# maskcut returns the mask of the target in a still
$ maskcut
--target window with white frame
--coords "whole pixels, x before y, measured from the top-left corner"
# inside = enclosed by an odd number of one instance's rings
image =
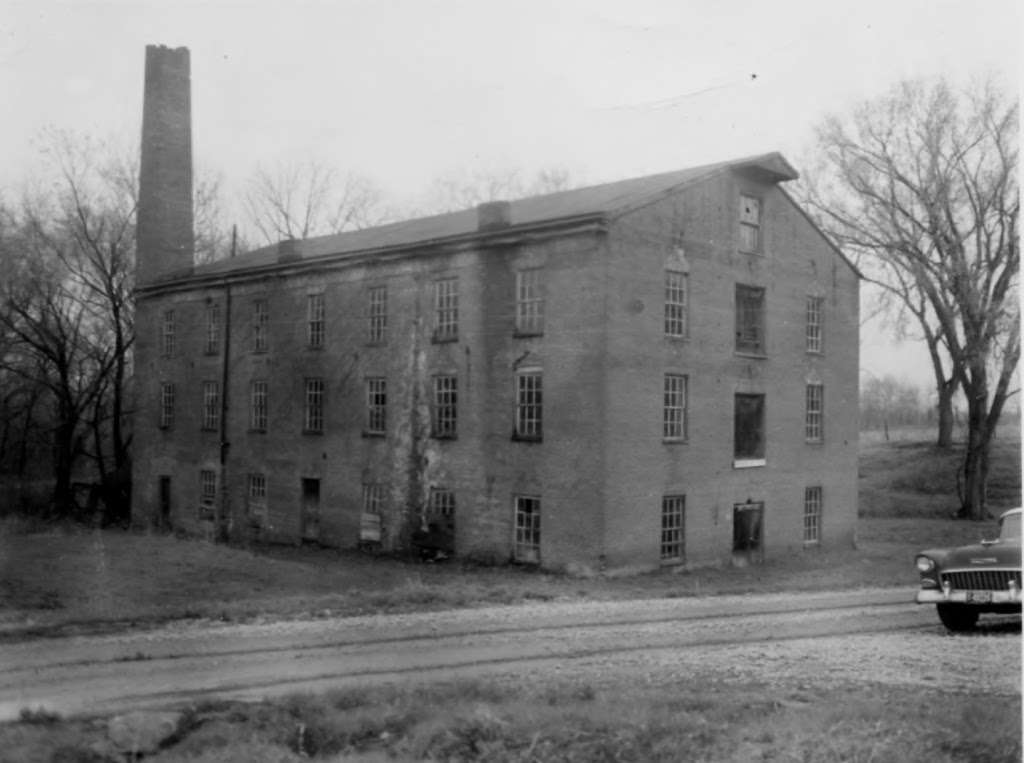
[[[266,476],[262,473],[250,473],[248,481],[248,498],[247,507],[250,520],[259,525],[265,524],[267,517],[267,491]]]
[[[366,427],[365,434],[382,435],[386,433],[387,419],[387,385],[385,377],[367,377],[366,382],[366,394],[367,404]]]
[[[735,394],[734,399],[734,465],[738,467],[764,465],[766,449],[765,436],[765,396],[761,394]]]
[[[756,253],[761,251],[761,234],[762,212],[761,202],[758,198],[741,193],[740,198],[739,222],[740,226],[740,250],[744,252]]]
[[[367,321],[368,331],[367,338],[369,343],[376,344],[381,344],[386,341],[387,331],[387,286],[378,286],[368,289],[367,306]]]
[[[221,314],[220,303],[211,301],[207,303],[206,312],[206,331],[205,352],[208,354],[215,354],[219,352],[220,348]]]
[[[524,370],[517,373],[515,378],[516,388],[516,413],[514,434],[517,439],[538,441],[542,439],[543,430],[542,425],[542,375],[540,370]]]
[[[803,541],[805,545],[814,545],[820,543],[821,533],[821,524],[823,504],[823,490],[821,486],[811,486],[805,488],[803,522]]]
[[[457,377],[453,375],[439,375],[434,377],[432,431],[433,436],[437,438],[454,438],[457,433]]]
[[[686,337],[688,329],[688,306],[687,301],[688,293],[688,276],[684,272],[666,271],[664,329],[666,336],[678,338]]]
[[[160,400],[160,407],[159,426],[162,428],[169,428],[173,426],[175,405],[175,386],[173,383],[166,382],[161,383]]]
[[[253,351],[258,353],[267,351],[267,335],[269,319],[267,300],[263,298],[253,300]]]
[[[267,392],[268,386],[266,380],[253,380],[251,383],[250,394],[250,427],[252,431],[264,432],[267,428],[268,407]]]
[[[735,292],[736,327],[736,341],[735,348],[738,353],[761,355],[765,353],[764,309],[765,299],[765,288],[737,284]]]
[[[435,281],[435,325],[433,337],[437,341],[454,341],[458,339],[459,298],[457,278],[446,278]]]
[[[523,335],[538,335],[543,333],[544,327],[544,300],[541,279],[541,268],[519,270],[516,274],[516,333]]]
[[[307,294],[307,343],[310,348],[322,348],[324,341],[324,297],[322,293]]]
[[[162,355],[165,357],[173,357],[176,350],[176,327],[175,312],[172,308],[164,311],[163,315],[162,330]]]
[[[660,548],[660,558],[663,563],[682,563],[685,559],[685,495],[670,495],[662,498]]]
[[[821,353],[823,349],[823,311],[824,301],[823,297],[808,296],[806,306],[806,351],[810,353]]]
[[[819,383],[810,383],[806,385],[805,396],[806,403],[805,414],[805,439],[809,442],[821,442],[823,438],[823,385]]]
[[[541,520],[541,502],[538,496],[514,496],[514,529],[515,533],[513,555],[516,562],[535,564],[540,563]]]
[[[324,383],[322,378],[305,378],[304,383],[304,417],[303,430],[307,433],[322,433],[324,424]]]
[[[200,471],[200,497],[198,511],[200,519],[213,519],[215,515],[215,511],[217,491],[217,473],[213,470],[204,469]]]
[[[687,436],[687,416],[688,376],[676,374],[665,374],[664,381],[663,438],[667,440],[685,440]]]
[[[221,412],[220,405],[220,386],[218,382],[214,381],[204,381],[202,384],[202,429],[211,431],[219,429]]]
[[[428,517],[435,518],[454,519],[455,513],[455,495],[453,491],[443,488],[434,487],[430,491],[428,506]]]

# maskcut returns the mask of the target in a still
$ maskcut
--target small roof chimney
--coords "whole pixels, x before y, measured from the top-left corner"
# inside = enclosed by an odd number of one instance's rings
[[[496,230],[509,227],[511,223],[511,202],[499,200],[480,203],[477,207],[477,230],[483,232]]]
[[[300,260],[301,256],[298,245],[299,241],[293,238],[280,240],[277,245],[277,259],[279,263],[292,262]]]

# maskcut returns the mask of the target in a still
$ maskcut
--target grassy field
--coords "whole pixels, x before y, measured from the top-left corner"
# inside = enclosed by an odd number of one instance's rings
[[[1021,698],[862,683],[829,688],[769,685],[725,678],[684,685],[642,681],[608,687],[554,680],[542,687],[491,680],[347,691],[258,703],[216,702],[192,707],[176,738],[146,761],[209,763],[220,761],[286,762],[312,759],[346,761],[736,761],[981,761],[997,763],[1021,760]],[[567,598],[603,599],[890,586],[916,587],[912,556],[921,547],[953,545],[992,535],[994,523],[954,522],[957,453],[940,452],[919,437],[897,437],[888,442],[870,435],[862,440],[860,523],[857,548],[772,559],[760,567],[714,569],[613,578],[575,578],[510,567],[475,567],[452,563],[428,565],[343,551],[280,548],[251,551],[165,536],[61,527],[34,532],[12,520],[0,527],[0,553],[4,566],[0,589],[0,633],[12,637],[148,625],[183,617],[235,620],[400,611]],[[96,761],[106,728],[93,720],[67,720],[29,711],[20,723],[0,725],[0,761]],[[997,446],[991,489],[994,509],[1020,504],[1020,444],[1004,438]]]
[[[780,555],[757,567],[705,569],[681,573],[667,571],[621,578],[578,578],[511,566],[484,567],[454,562],[431,564],[367,555],[355,551],[280,547],[257,550],[226,547],[167,535],[91,529],[71,525],[33,530],[10,518],[0,526],[0,637],[138,626],[183,618],[233,620],[309,616],[333,616],[382,611],[406,611],[573,598],[611,599],[888,586],[916,586],[911,556],[922,547],[956,545],[993,535],[993,523],[953,522],[956,453],[945,453],[920,440],[895,439],[891,443],[867,436],[862,443],[860,521],[857,548]],[[991,489],[995,506],[1020,505],[1020,443],[1004,439],[998,442]]]
[[[715,682],[692,686],[647,685],[609,691],[567,682],[541,689],[503,685],[493,681],[472,681],[422,687],[340,691],[321,696],[297,696],[270,703],[217,702],[199,705],[189,713],[175,743],[147,760],[156,763],[243,761],[247,763],[292,763],[312,759],[366,763],[388,761],[630,761],[704,761],[746,763],[759,760],[831,762],[848,761],[1019,763],[1020,759],[1020,697],[952,694],[917,688],[862,686],[823,690],[805,686],[784,689],[759,683]],[[90,721],[64,722],[42,716],[0,728],[0,761],[91,761],[85,750],[102,739],[102,727]]]

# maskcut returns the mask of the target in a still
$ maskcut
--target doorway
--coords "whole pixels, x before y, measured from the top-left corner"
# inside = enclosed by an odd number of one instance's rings
[[[746,503],[734,504],[733,523],[733,560],[735,564],[758,563],[763,561],[763,538],[764,506],[763,502],[754,502],[749,499]]]
[[[302,478],[301,541],[319,541],[320,535],[319,527],[320,511],[320,479]]]
[[[159,527],[166,530],[171,528],[171,476],[159,476],[159,498],[157,523]]]

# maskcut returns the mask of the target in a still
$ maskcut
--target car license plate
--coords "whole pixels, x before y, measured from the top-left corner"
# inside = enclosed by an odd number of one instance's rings
[[[991,603],[993,594],[989,591],[966,591],[966,603],[983,604]]]

